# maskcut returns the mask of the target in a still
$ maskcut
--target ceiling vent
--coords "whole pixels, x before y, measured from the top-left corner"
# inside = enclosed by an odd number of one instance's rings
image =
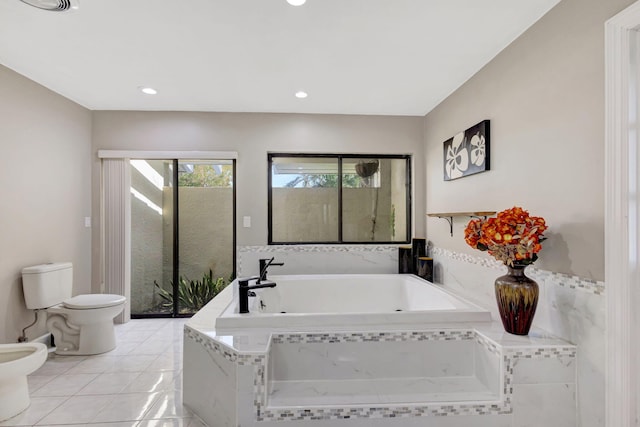
[[[49,11],[62,12],[78,9],[78,0],[20,0],[24,3],[28,4],[37,8]]]

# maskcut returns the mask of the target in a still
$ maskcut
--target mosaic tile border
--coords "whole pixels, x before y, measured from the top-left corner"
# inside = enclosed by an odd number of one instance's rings
[[[580,277],[538,269],[534,267],[528,267],[527,271],[534,280],[544,280],[558,286],[588,292],[597,295],[604,295],[605,291],[605,286],[604,282],[581,278]],[[434,258],[441,257],[445,257],[450,259],[484,267],[506,271],[503,264],[494,259],[478,257],[441,248],[433,247],[430,252]]]
[[[484,347],[490,352],[496,355],[500,355],[501,351],[497,344],[481,334],[475,333],[474,339],[475,337],[476,342]]]
[[[344,252],[385,252],[396,253],[399,245],[268,245],[264,246],[238,246],[238,253],[266,252],[285,253],[289,252],[298,253],[321,253]]]
[[[393,245],[278,245],[238,246],[238,253],[264,252],[269,253],[343,253],[352,252],[385,253],[397,255],[398,246],[403,244]],[[587,292],[602,296],[605,292],[605,282],[587,279],[576,276],[529,267],[527,271],[531,273],[531,277],[542,280],[547,280],[558,286]],[[479,257],[442,248],[429,246],[430,255],[435,257],[439,256],[480,266],[504,271],[504,265],[492,258]],[[238,271],[241,271],[241,257],[238,257]]]
[[[467,415],[502,415],[511,413],[511,409],[499,404],[488,405],[480,404],[469,404],[467,405],[442,405],[438,407],[421,406],[369,407],[306,409],[298,409],[273,411],[266,409],[256,421],[289,421],[322,420],[328,421],[346,419],[361,419],[422,417],[433,416],[437,417]]]
[[[519,358],[532,359],[565,357],[576,358],[577,348],[571,345],[535,347],[503,347],[474,330],[440,330],[388,332],[381,333],[371,332],[359,333],[351,332],[333,333],[307,333],[301,334],[291,333],[273,334],[272,343],[292,344],[308,343],[363,342],[369,341],[392,342],[407,340],[474,340],[502,360],[503,372],[503,393],[501,401],[472,404],[379,405],[368,407],[360,405],[356,407],[295,408],[289,409],[283,408],[271,409],[266,406],[267,397],[266,374],[268,363],[267,354],[242,354],[191,328],[185,326],[185,336],[204,346],[207,350],[216,352],[227,360],[240,365],[253,367],[253,404],[257,421],[322,420],[419,417],[431,416],[486,415],[497,415],[510,414],[512,410],[513,380],[514,361]]]
[[[213,339],[196,331],[185,325],[184,330],[184,336],[201,345],[207,350],[217,353],[230,362],[237,363],[239,354],[236,351],[225,346]]]
[[[318,343],[372,342],[392,342],[415,341],[441,341],[464,340],[470,340],[474,338],[476,334],[473,330],[444,330],[442,331],[418,331],[396,332],[353,332],[347,333],[343,332],[297,333],[280,333],[272,335],[271,342],[279,344]]]
[[[348,407],[300,408],[290,409],[280,408],[274,409],[261,405],[255,405],[256,421],[280,421],[327,420],[385,418],[403,418],[410,417],[474,415],[501,415],[511,413],[511,397],[506,395],[499,401],[480,403],[441,404],[443,403],[406,405],[384,405]],[[475,330],[437,330],[402,332],[376,332],[356,333],[352,332],[334,333],[291,333],[273,334],[272,343],[290,344],[309,343],[366,342],[396,342],[408,340],[413,341],[445,341],[475,340],[482,345],[492,345],[487,349],[500,358],[500,351],[497,346],[488,339],[479,335]],[[258,384],[254,384],[254,393],[266,390],[263,374]],[[506,368],[504,382],[508,381],[507,377],[509,370]],[[260,402],[266,401],[265,394]],[[260,399],[254,397],[254,403]],[[512,358],[507,358],[510,365]]]
[[[565,347],[554,347],[528,348],[525,349],[521,348],[512,348],[504,349],[504,353],[513,358],[531,359],[542,358],[577,357],[577,348],[574,346],[567,346]]]
[[[341,407],[318,409],[270,409],[263,406],[260,408],[256,407],[257,421],[318,420],[334,420],[352,418],[391,418],[433,416],[482,415],[499,415],[512,413],[513,378],[514,360],[521,358],[531,359],[565,357],[576,358],[576,346],[553,346],[526,348],[504,349],[488,338],[472,330],[453,330],[433,331],[378,333],[363,334],[355,333],[279,334],[274,336],[272,342],[288,344],[303,343],[322,343],[364,341],[368,339],[375,341],[399,341],[403,338],[422,340],[474,340],[503,361],[503,394],[501,402],[476,404],[444,404],[396,406],[392,405],[378,405],[374,407],[345,408]],[[259,388],[264,391],[264,384]]]
[[[203,346],[206,349],[214,352],[220,355],[228,361],[242,365],[255,365],[264,364],[266,358],[266,354],[246,354],[240,353],[229,347],[210,337],[200,333],[192,328],[185,326],[184,331],[184,336]]]
[[[558,347],[551,347],[529,348],[504,348],[503,359],[505,373],[504,377],[503,392],[506,398],[510,400],[513,394],[513,381],[515,361],[518,359],[546,359],[566,357],[575,359],[577,356],[577,348],[574,346]]]

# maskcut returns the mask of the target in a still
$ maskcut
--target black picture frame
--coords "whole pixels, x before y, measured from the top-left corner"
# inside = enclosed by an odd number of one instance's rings
[[[449,181],[490,170],[490,120],[485,120],[457,134],[443,143],[443,164],[444,180]]]

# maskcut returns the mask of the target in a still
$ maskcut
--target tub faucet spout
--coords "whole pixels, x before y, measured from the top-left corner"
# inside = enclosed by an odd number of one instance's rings
[[[255,289],[266,288],[271,288],[276,287],[276,282],[264,281],[261,283],[256,282],[256,285],[249,285],[249,281],[256,280],[256,281],[260,278],[256,275],[255,277],[243,278],[238,279],[239,288],[239,313],[249,313],[248,304],[248,298],[251,290]]]
[[[267,280],[267,269],[271,266],[283,266],[284,264],[283,262],[279,263],[275,263],[273,262],[275,258],[276,257],[273,257],[269,259],[260,259],[259,262],[259,268],[260,274],[257,282],[258,284],[262,282],[263,281]]]

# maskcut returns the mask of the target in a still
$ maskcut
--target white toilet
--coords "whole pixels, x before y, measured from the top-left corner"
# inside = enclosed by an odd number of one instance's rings
[[[73,268],[71,263],[53,263],[27,267],[22,270],[23,287],[27,309],[46,309],[47,317],[47,328],[54,338],[56,348],[55,353],[62,355],[90,355],[103,353],[114,349],[116,345],[113,318],[122,311],[126,300],[124,296],[109,294],[89,294],[72,297]]]
[[[26,409],[30,403],[27,380],[27,376],[42,366],[47,359],[48,351],[46,345],[35,342],[33,343],[0,344],[0,422],[15,416]]]

